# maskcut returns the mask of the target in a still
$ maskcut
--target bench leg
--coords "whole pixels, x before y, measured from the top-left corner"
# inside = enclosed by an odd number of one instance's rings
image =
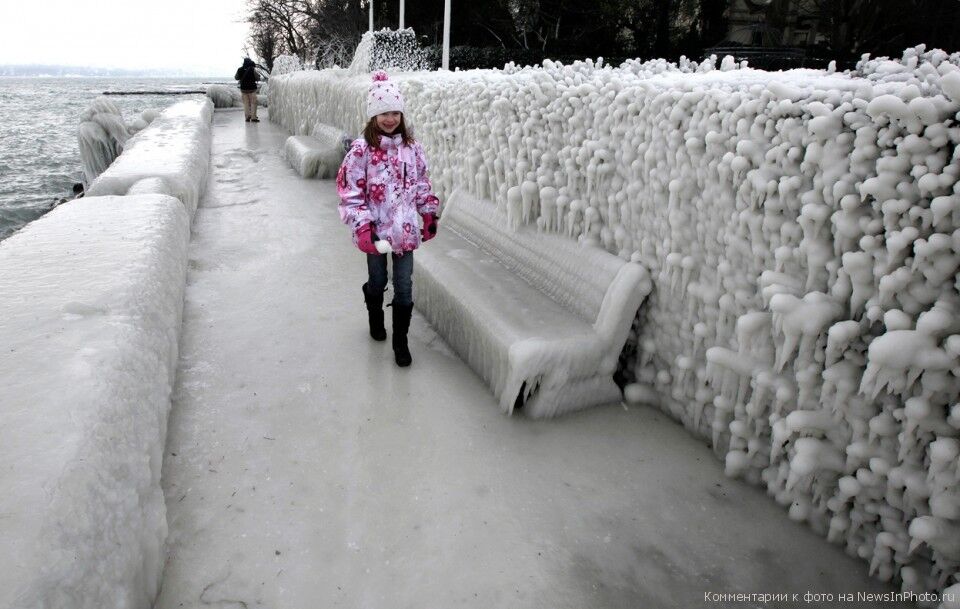
[[[372,294],[368,293],[368,285],[366,282],[362,287],[365,302],[368,314],[370,336],[377,341],[384,341],[386,338],[386,332],[384,324],[383,299],[383,294]]]
[[[412,313],[413,304],[403,305],[395,303],[392,306],[393,334],[392,343],[396,362],[398,366],[403,367],[409,366],[412,362],[412,357],[409,350],[407,337]]]

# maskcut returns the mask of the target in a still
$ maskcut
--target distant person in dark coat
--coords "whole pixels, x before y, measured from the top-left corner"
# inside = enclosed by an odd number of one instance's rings
[[[248,57],[243,60],[243,65],[237,71],[234,78],[239,81],[239,86],[241,93],[246,122],[259,122],[257,115],[257,83],[259,80],[259,76],[256,71],[256,64]]]

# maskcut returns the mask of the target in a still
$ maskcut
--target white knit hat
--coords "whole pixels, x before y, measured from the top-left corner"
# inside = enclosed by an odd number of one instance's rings
[[[372,81],[367,98],[367,117],[371,118],[382,113],[395,111],[404,113],[404,100],[396,84],[388,79],[386,72],[379,70],[372,74]]]

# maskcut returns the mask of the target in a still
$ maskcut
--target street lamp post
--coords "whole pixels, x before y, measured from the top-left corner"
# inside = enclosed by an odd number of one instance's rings
[[[372,34],[374,26],[373,0],[367,0],[369,5],[369,30]]]
[[[405,15],[405,0],[400,0],[399,5],[399,29],[404,29]]]
[[[442,70],[449,70],[449,56],[450,36],[451,0],[445,0],[444,7],[443,43],[442,56]]]

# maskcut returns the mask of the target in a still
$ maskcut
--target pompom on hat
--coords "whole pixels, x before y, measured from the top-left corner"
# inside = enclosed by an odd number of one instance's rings
[[[396,84],[388,79],[386,72],[379,70],[372,74],[372,83],[368,92],[366,108],[368,119],[382,113],[395,111],[404,113],[404,99]]]

